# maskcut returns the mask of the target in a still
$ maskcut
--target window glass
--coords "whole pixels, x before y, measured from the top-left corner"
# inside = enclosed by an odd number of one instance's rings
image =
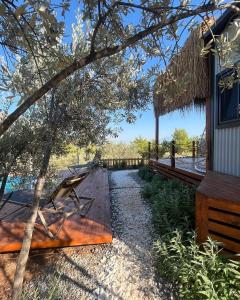
[[[238,95],[237,88],[239,88],[235,85],[230,89],[224,89],[224,91],[222,91],[220,90],[220,122],[223,122],[237,119],[238,117]]]
[[[218,92],[218,96],[219,118],[219,123],[227,122],[232,121],[239,120],[239,90],[239,83],[237,83],[233,84],[232,88],[224,88],[221,86],[219,86],[219,81],[224,79],[224,77],[229,76],[229,72],[225,74],[221,74],[221,76],[218,76],[217,84],[218,84],[217,88]]]

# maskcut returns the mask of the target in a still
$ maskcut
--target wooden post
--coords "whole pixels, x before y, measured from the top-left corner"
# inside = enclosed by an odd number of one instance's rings
[[[175,151],[176,153],[175,146],[175,142],[174,139],[171,143],[171,167],[174,168],[175,168]]]
[[[157,161],[159,158],[159,117],[157,116],[155,116],[155,153],[156,151],[155,155]]]
[[[150,161],[151,155],[151,142],[148,142],[148,158]]]
[[[208,204],[207,197],[205,196],[201,193],[197,191],[196,193],[195,208],[195,229],[197,233],[197,241],[200,245],[201,244],[207,240],[208,232]]]
[[[196,155],[198,158],[199,154],[199,141],[196,141]]]
[[[192,141],[192,156],[194,159],[196,155],[195,148],[196,145],[194,144],[196,144],[195,141]]]

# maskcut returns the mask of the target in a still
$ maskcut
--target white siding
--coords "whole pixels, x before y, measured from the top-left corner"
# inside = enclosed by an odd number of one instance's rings
[[[216,82],[214,79],[214,118],[213,122],[214,130],[213,129],[214,137],[213,162],[213,170],[227,174],[238,176],[240,176],[240,126],[227,128],[217,128],[216,125],[217,106],[216,93]],[[215,59],[215,76],[220,70],[221,72],[217,59]]]
[[[214,129],[214,162],[213,166],[215,171],[237,176],[240,176],[240,127],[232,127],[234,128]]]

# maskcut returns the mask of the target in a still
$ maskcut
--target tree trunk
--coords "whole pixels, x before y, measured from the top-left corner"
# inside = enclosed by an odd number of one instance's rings
[[[49,126],[48,139],[46,143],[43,158],[42,164],[37,181],[35,186],[34,201],[33,199],[32,211],[31,215],[26,225],[22,246],[17,262],[16,269],[14,277],[13,289],[12,300],[18,300],[21,298],[23,281],[24,279],[24,275],[28,258],[30,249],[33,232],[39,206],[41,196],[43,191],[44,185],[49,163],[53,145],[53,140],[56,134],[56,130],[54,120],[54,92],[53,90],[51,101],[48,123]]]
[[[4,174],[2,178],[2,181],[0,191],[0,204],[1,202],[2,201],[5,189],[8,177],[8,174]]]
[[[27,222],[25,230],[24,237],[21,250],[17,261],[16,272],[15,270],[13,289],[12,299],[17,300],[21,299],[22,288],[25,270],[29,254],[34,226],[37,216],[38,208],[44,185],[52,148],[52,142],[46,144],[46,146],[42,164],[36,184],[33,203],[31,216]]]

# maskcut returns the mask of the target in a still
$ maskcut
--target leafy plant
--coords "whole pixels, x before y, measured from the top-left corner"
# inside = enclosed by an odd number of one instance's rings
[[[154,246],[157,256],[157,270],[159,275],[164,277],[175,284],[177,288],[177,294],[181,299],[198,300],[208,299],[217,300],[240,299],[240,262],[229,260],[219,255],[219,244],[209,239],[205,242],[202,248],[195,242],[195,235],[188,233],[188,237],[184,238],[183,234],[179,231],[175,231],[174,233],[166,236],[161,240],[157,241]]]
[[[138,173],[140,177],[141,178],[149,182],[151,181],[154,175],[153,171],[149,168],[149,167],[145,166],[140,168],[139,169]]]
[[[156,175],[152,177],[151,182],[146,184],[142,191],[142,195],[150,205],[152,210],[152,219],[155,231],[158,237],[154,245],[156,260],[156,266],[158,275],[168,280],[175,288],[174,293],[177,298],[191,300],[202,300],[206,299],[217,300],[230,300],[240,299],[240,263],[219,255],[220,248],[218,243],[208,239],[207,242],[200,246],[195,242],[195,233],[193,233],[194,223],[194,189],[190,188],[178,181],[171,180],[167,181],[161,176]],[[147,171],[147,169],[139,171],[141,178],[144,178]]]
[[[152,220],[157,234],[165,234],[173,231],[176,229],[181,229],[185,231],[192,230],[194,225],[194,189],[187,186],[178,181],[171,181],[163,180],[164,178],[155,174],[152,179],[151,183],[147,184],[142,191],[143,197],[151,204],[152,212]]]

